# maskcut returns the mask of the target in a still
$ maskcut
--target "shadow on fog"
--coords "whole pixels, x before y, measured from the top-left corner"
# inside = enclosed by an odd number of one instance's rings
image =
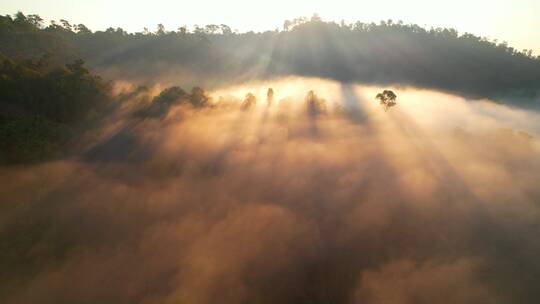
[[[0,275],[0,297],[14,303],[43,303],[76,302],[81,298],[116,303],[232,303],[249,302],[276,303],[385,303],[387,295],[397,294],[396,304],[414,303],[420,296],[428,302],[441,302],[440,294],[449,295],[441,303],[523,303],[539,297],[534,278],[540,273],[535,240],[538,230],[538,205],[526,203],[540,198],[537,185],[539,153],[525,139],[506,133],[499,144],[476,130],[467,131],[468,137],[455,139],[449,132],[438,135],[422,121],[426,118],[409,114],[405,100],[386,112],[363,95],[372,94],[349,84],[337,85],[335,91],[308,83],[316,91],[302,90],[299,97],[283,98],[275,85],[276,100],[270,107],[259,101],[250,111],[242,111],[241,99],[229,106],[173,107],[163,116],[148,118],[127,116],[124,123],[90,152],[83,162],[48,163],[40,166],[0,171],[0,199],[20,203],[3,205],[0,217],[1,260],[5,276]],[[331,102],[342,102],[345,112],[326,108]],[[451,108],[430,112],[434,117],[450,115]],[[309,133],[311,123],[316,124],[318,134]],[[471,113],[478,122],[484,119],[476,112]]]
[[[340,87],[341,93],[341,97],[343,101],[344,109],[347,116],[353,121],[357,123],[364,123],[367,117],[366,109],[362,107],[362,103],[359,97],[355,91],[353,84],[349,83],[341,83]]]

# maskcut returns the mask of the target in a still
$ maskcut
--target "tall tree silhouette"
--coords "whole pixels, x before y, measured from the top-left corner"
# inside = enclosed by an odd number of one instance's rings
[[[384,90],[383,92],[376,95],[376,99],[378,100],[385,110],[385,111],[394,106],[398,103],[396,103],[397,96],[393,91],[389,90]]]

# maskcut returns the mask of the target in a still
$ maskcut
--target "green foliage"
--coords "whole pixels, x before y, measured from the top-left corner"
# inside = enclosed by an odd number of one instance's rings
[[[38,15],[27,15],[19,12],[14,15],[0,16],[0,123],[2,138],[1,159],[13,159],[18,152],[26,160],[43,158],[62,144],[63,138],[55,130],[72,128],[105,106],[110,86],[98,77],[91,74],[83,61],[76,58],[85,58],[92,66],[108,70],[111,77],[121,70],[123,79],[152,80],[170,75],[185,74],[186,80],[212,85],[285,75],[317,76],[347,82],[358,82],[383,84],[394,83],[433,88],[457,93],[466,96],[495,98],[509,95],[527,98],[539,96],[540,58],[533,56],[530,50],[519,51],[503,43],[466,33],[460,34],[454,29],[426,29],[417,25],[389,20],[376,23],[344,23],[324,22],[316,15],[311,18],[299,18],[285,22],[283,31],[251,32],[239,34],[226,25],[197,26],[192,30],[182,26],[176,33],[159,24],[156,32],[129,33],[120,28],[110,28],[105,31],[93,32],[84,25],[61,20],[46,26]],[[166,89],[151,102],[147,101],[136,114],[149,117],[163,117],[173,105],[187,105],[197,108],[208,106],[209,98],[201,88],[196,87],[188,93],[177,86]],[[308,112],[313,115],[324,113],[325,103],[313,93],[306,97]],[[378,98],[385,108],[395,105],[395,99],[383,92]],[[254,96],[248,96],[245,103],[247,108],[256,103]],[[267,100],[270,104],[274,96],[269,92]]]
[[[109,85],[98,77],[90,74],[83,61],[78,60],[64,66],[50,65],[49,56],[43,56],[38,59],[28,59],[13,61],[4,57],[0,63],[0,138],[1,142],[0,157],[0,162],[18,162],[35,161],[48,158],[54,155],[58,149],[67,139],[71,129],[87,119],[90,113],[98,111],[104,107],[108,98]]]
[[[67,125],[56,123],[39,116],[27,118],[19,118],[0,121],[0,153],[0,163],[22,163],[38,161],[56,156],[59,152],[59,148],[69,139],[70,131]]]
[[[25,111],[33,115],[40,115],[52,121],[60,123],[71,123],[83,120],[91,108],[101,105],[107,99],[108,85],[97,76],[91,75],[81,59],[62,67],[49,65],[48,56],[44,56],[37,60],[24,60],[17,62],[6,59],[0,64],[0,102],[24,108]]]
[[[396,103],[397,96],[393,91],[389,90],[384,90],[383,92],[376,95],[376,99],[378,100],[385,110],[385,111],[394,106],[398,103]]]
[[[43,25],[43,19],[37,15],[31,15],[27,16],[20,12],[13,16],[0,16],[0,51],[10,58],[23,57],[36,57],[48,53],[54,55],[54,61],[58,63],[64,63],[73,60],[78,57],[76,49],[67,39],[66,35],[72,35],[76,34],[69,31],[60,26],[56,26],[63,31],[56,31],[52,25],[46,28]]]
[[[73,25],[64,19],[43,28],[39,16],[22,14],[0,17],[0,52],[12,58],[18,55],[34,56],[49,52],[55,61],[65,63],[77,58],[84,58],[94,67],[103,68],[109,72],[108,76],[151,81],[180,73],[189,77],[188,81],[208,85],[224,84],[252,79],[288,75],[324,77],[340,81],[384,84],[395,83],[438,89],[476,98],[496,98],[505,96],[536,97],[539,91],[540,59],[529,50],[520,51],[507,44],[447,28],[424,28],[415,24],[407,24],[390,20],[373,23],[324,22],[317,14],[310,18],[298,18],[284,23],[284,30],[259,33],[250,32],[239,34],[226,25],[211,24],[190,29],[181,26],[177,31],[168,31],[160,24],[156,31],[147,30],[137,33],[129,33],[120,28],[112,28],[94,33],[82,24]]]
[[[151,101],[150,105],[136,112],[135,115],[142,117],[161,117],[165,116],[171,107],[177,105],[188,105],[195,108],[200,108],[208,106],[210,98],[202,88],[198,87],[194,87],[191,92],[191,94],[189,94],[181,88],[177,86],[173,86],[165,89]]]
[[[164,89],[158,96],[154,97],[153,103],[159,104],[168,105],[175,103],[178,103],[183,101],[189,97],[187,93],[181,88],[176,86],[175,86]]]

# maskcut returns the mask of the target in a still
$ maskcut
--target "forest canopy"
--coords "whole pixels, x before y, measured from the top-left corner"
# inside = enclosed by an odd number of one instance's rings
[[[430,88],[456,93],[468,97],[497,99],[505,96],[538,97],[540,73],[540,59],[529,50],[517,50],[505,43],[446,28],[424,28],[417,25],[389,20],[378,23],[346,23],[324,22],[317,16],[284,21],[283,30],[239,33],[226,25],[213,24],[192,28],[183,27],[170,31],[160,24],[154,32],[146,28],[143,32],[129,33],[120,28],[110,28],[105,31],[93,32],[83,24],[73,24],[64,19],[46,26],[38,15],[27,16],[20,12],[13,16],[0,17],[0,52],[7,56],[53,54],[53,59],[63,62],[81,58],[108,77],[143,81],[158,80],[170,83],[181,82],[209,87],[255,79],[263,79],[288,75],[311,76],[334,79],[339,81],[378,84],[399,84]]]
[[[51,64],[48,56],[45,55],[37,59],[11,60],[7,58],[0,58],[0,142],[3,148],[0,152],[0,163],[9,162],[15,163],[20,162],[36,161],[53,156],[61,145],[67,141],[75,128],[94,116],[106,106],[110,90],[109,84],[97,76],[91,74],[81,59],[65,65]]]
[[[209,88],[292,75],[327,78],[344,83],[360,83],[382,85],[409,85],[452,92],[466,97],[495,99],[519,106],[534,107],[540,88],[540,59],[529,50],[518,51],[507,44],[446,28],[426,29],[417,25],[389,20],[378,23],[346,23],[324,22],[317,16],[284,21],[282,30],[240,33],[223,24],[212,24],[193,28],[181,27],[176,30],[168,30],[160,23],[154,31],[145,28],[143,32],[129,33],[119,27],[94,32],[83,24],[72,23],[64,19],[47,23],[38,15],[29,15],[19,12],[13,15],[0,16],[0,139],[5,148],[0,156],[0,162],[40,160],[52,156],[78,126],[98,117],[111,97],[111,88],[108,82],[93,74],[91,70],[112,80],[127,80],[139,85],[151,85],[157,82],[170,87],[154,98],[153,103],[138,111],[139,115],[160,117],[166,114],[170,106],[182,103],[202,108],[207,105],[209,98],[201,87]],[[324,102],[313,93],[312,113],[324,113]],[[246,110],[256,103],[256,96],[248,94],[244,103]],[[178,85],[195,88],[189,93],[183,91]]]

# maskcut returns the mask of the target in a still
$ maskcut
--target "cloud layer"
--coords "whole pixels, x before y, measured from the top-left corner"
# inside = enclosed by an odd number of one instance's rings
[[[1,168],[0,175],[0,267],[0,297],[3,303],[430,303],[530,303],[540,299],[537,285],[540,274],[539,211],[540,151],[536,137],[539,127],[536,113],[514,110],[487,102],[468,102],[457,97],[434,92],[397,88],[398,105],[385,112],[373,98],[379,88],[351,86],[317,80],[289,80],[251,85],[214,93],[214,106],[196,110],[187,106],[172,107],[165,117],[144,119],[131,115],[131,104],[104,123],[101,133],[83,141],[88,148],[75,157],[34,166]],[[307,91],[313,90],[327,110],[311,116]],[[252,91],[257,101],[248,112],[240,108],[247,91]],[[268,107],[265,93],[270,84],[274,88],[273,104]]]

